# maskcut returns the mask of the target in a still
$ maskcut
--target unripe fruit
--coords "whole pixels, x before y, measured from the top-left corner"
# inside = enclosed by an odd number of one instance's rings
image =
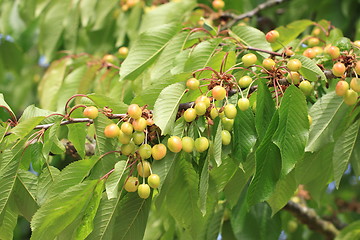
[[[303,95],[307,96],[311,95],[313,88],[310,82],[306,80],[305,80],[303,81],[299,84],[299,85],[300,90],[305,94]]]
[[[318,38],[314,37],[312,37],[308,39],[308,44],[311,48],[312,47],[319,45],[320,42]]]
[[[356,71],[356,74],[360,75],[360,61],[357,61],[355,66],[354,69],[355,73]]]
[[[138,3],[138,0],[127,0],[126,3],[129,8],[133,7],[134,6]]]
[[[272,43],[276,42],[276,41],[279,37],[279,32],[275,30],[272,30],[270,31],[265,35],[267,42]]]
[[[352,43],[357,47],[360,48],[360,40],[357,40]]]
[[[219,110],[215,107],[213,107],[210,112],[210,115],[211,119],[214,119],[219,116],[219,111],[218,113]]]
[[[340,49],[338,47],[334,46],[330,46],[326,49],[326,53],[330,55],[332,59],[336,59],[337,58],[340,56]]]
[[[350,81],[350,85],[351,89],[352,89],[357,92],[360,92],[360,78],[352,78],[351,83]]]
[[[124,134],[123,131],[120,130],[118,138],[119,142],[123,144],[127,144],[130,143],[131,139],[131,135]]]
[[[131,135],[133,131],[133,127],[131,123],[127,122],[124,122],[121,126],[120,128],[123,133],[129,135]]]
[[[170,151],[176,153],[180,152],[182,149],[182,141],[180,137],[176,136],[173,136],[168,139],[167,145]]]
[[[120,132],[120,131],[119,127],[115,124],[109,124],[111,125],[107,125],[104,130],[104,133],[107,138],[113,138],[119,136]]]
[[[143,177],[147,177],[150,176],[150,172],[151,166],[149,162],[147,161],[142,161],[137,164],[137,169],[139,176]]]
[[[245,67],[248,67],[255,64],[257,60],[257,56],[256,55],[252,53],[247,53],[249,54],[245,54],[242,58],[242,61]]]
[[[262,64],[265,69],[270,70],[275,66],[275,64],[274,60],[270,58],[267,58],[263,60]]]
[[[200,137],[195,140],[195,147],[196,151],[201,152],[203,152],[207,150],[209,146],[209,142],[207,138],[205,137]]]
[[[323,53],[323,48],[322,48],[318,46],[312,48],[316,54],[317,55],[319,55]]]
[[[223,0],[214,0],[212,3],[213,8],[219,10],[224,8],[225,4]]]
[[[196,110],[193,108],[188,108],[184,113],[184,118],[186,122],[191,122],[195,120],[197,116]]]
[[[338,62],[334,64],[332,70],[333,74],[338,77],[340,77],[345,73],[346,69],[345,65],[343,63],[339,62]]]
[[[311,48],[306,49],[303,53],[303,55],[311,59],[315,57],[316,56],[316,52]]]
[[[196,99],[195,104],[199,103],[200,102],[204,102],[206,106],[207,109],[210,105],[210,99],[206,96],[202,95],[200,96]]]
[[[206,104],[203,102],[198,102],[195,106],[195,110],[196,114],[200,116],[205,114],[207,109]]]
[[[120,47],[118,50],[118,52],[121,58],[123,58],[127,57],[128,53],[128,51],[129,51],[127,47]]]
[[[145,119],[141,117],[137,119],[132,122],[133,127],[135,131],[140,131],[138,132],[144,131],[147,126],[147,123]]]
[[[355,90],[349,89],[348,89],[345,94],[344,96],[344,100],[345,104],[350,105],[348,106],[354,105],[357,101],[358,96],[357,92],[353,91]]]
[[[198,89],[198,88],[200,84],[199,80],[198,80],[195,78],[191,78],[187,80],[186,85],[190,90],[193,90]]]
[[[153,146],[151,150],[151,154],[154,160],[160,160],[165,157],[167,150],[165,145],[163,144],[157,144]]]
[[[135,144],[132,142],[128,143],[130,144],[123,144],[121,147],[121,152],[122,154],[127,156],[133,154],[135,151]]]
[[[220,86],[215,86],[212,90],[212,94],[215,99],[219,101],[224,99],[226,95],[226,91],[224,87]]]
[[[295,55],[294,54],[294,52],[290,49],[286,49],[285,51],[285,55],[290,57],[291,56]]]
[[[287,76],[287,80],[289,83],[298,84],[300,83],[300,74],[297,72],[290,72]]]
[[[224,112],[226,117],[230,119],[234,119],[235,118],[237,113],[237,109],[236,109],[235,105],[231,104],[227,104],[224,108]]]
[[[225,145],[229,145],[231,141],[231,136],[230,132],[226,130],[222,130],[221,134],[222,140],[222,144]]]
[[[240,98],[238,101],[238,106],[241,111],[245,111],[249,108],[250,104],[249,99],[245,98]]]
[[[141,117],[142,113],[142,111],[140,107],[136,104],[131,104],[130,106],[129,104],[128,110],[128,114],[131,118],[135,119],[139,119]]]
[[[345,81],[339,81],[337,84],[335,89],[336,95],[340,96],[344,96],[346,92],[349,88],[349,84]]]
[[[116,57],[110,54],[106,54],[103,58],[103,61],[113,64],[115,64],[117,59]]]
[[[147,159],[151,157],[152,148],[151,147],[149,144],[142,144],[139,148],[138,150],[139,154],[142,159]]]
[[[139,178],[135,177],[132,176],[128,178],[125,183],[124,188],[127,192],[133,192],[137,191],[139,183],[138,179]]]
[[[138,187],[138,193],[139,197],[143,199],[147,199],[150,195],[150,188],[148,184],[140,184]]]
[[[320,35],[321,31],[320,28],[314,28],[312,32],[312,35],[316,36]]]
[[[187,136],[182,138],[182,149],[184,152],[188,152],[189,153],[193,151],[194,147],[194,145],[195,143],[193,138],[189,137],[188,138]]]
[[[140,132],[136,131],[137,132],[134,132],[132,136],[133,136],[133,140],[136,145],[138,145],[142,143],[143,143],[143,142],[145,139],[145,134],[144,132]]]
[[[290,60],[289,60],[287,64],[287,68],[291,71],[297,72],[298,71],[299,71],[302,66],[302,63],[297,59],[292,59]]]
[[[243,76],[243,77],[239,79],[238,83],[241,88],[247,88],[252,82],[252,78],[248,76]]]
[[[234,122],[234,119],[230,119],[225,117],[221,119],[222,124],[224,129],[230,131],[232,130]]]
[[[98,109],[94,106],[88,106],[90,107],[86,107],[83,112],[83,115],[88,118],[93,119],[97,118],[98,116]]]
[[[147,178],[148,184],[151,188],[158,188],[160,185],[160,177],[156,174],[152,174]]]

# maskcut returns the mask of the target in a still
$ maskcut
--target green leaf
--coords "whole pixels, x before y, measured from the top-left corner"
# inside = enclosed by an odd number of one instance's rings
[[[68,133],[68,137],[69,141],[73,144],[77,152],[80,156],[81,158],[85,158],[85,149],[86,133],[87,135],[86,128],[87,128],[86,123],[78,123],[74,124],[71,124],[67,125],[69,131]]]
[[[0,239],[13,239],[14,230],[17,224],[18,215],[15,210],[14,210],[9,206],[8,206],[4,209],[2,219],[0,222]]]
[[[181,99],[185,92],[185,85],[182,83],[175,83],[163,89],[155,103],[154,110],[153,109],[154,117],[154,121],[157,126],[161,129],[163,136],[169,133],[173,127],[176,116]]]
[[[300,74],[306,79],[310,81],[316,81],[319,79],[322,81],[327,81],[327,79],[324,73],[317,65],[314,61],[302,55],[295,55],[290,59],[297,59],[301,61],[302,65],[302,66],[299,71]]]
[[[3,38],[0,43],[0,65],[4,65],[5,68],[11,70],[15,72],[20,72],[23,66],[24,56],[23,58],[23,53],[19,46],[16,43],[8,41],[2,37]]]
[[[354,123],[344,132],[343,133],[336,142],[335,144],[333,158],[333,163],[334,179],[336,183],[336,187],[338,188],[340,183],[340,181],[348,165],[352,153],[356,147],[356,141],[360,131],[360,122],[358,119],[358,121]]]
[[[125,180],[125,174],[128,161],[120,161],[115,164],[114,170],[108,178],[105,185],[106,187],[106,191],[108,198],[108,199],[117,198],[119,193],[119,187],[120,185],[121,187]]]
[[[320,99],[310,108],[309,113],[313,121],[310,127],[309,138],[305,151],[313,152],[319,150],[323,146],[330,142],[334,142],[333,135],[335,130],[342,121],[345,114],[349,107],[343,103],[343,98],[336,95],[334,91],[325,95]]]
[[[29,119],[35,117],[41,117],[39,116],[45,117],[50,115],[54,113],[54,112],[47,110],[38,108],[33,105],[29,105],[24,111],[21,116],[19,120],[19,122],[21,122]],[[52,116],[43,120],[42,123],[53,123],[54,121],[54,119],[61,119],[61,116]]]
[[[113,110],[113,113],[123,113],[127,112],[128,105],[127,105],[122,102],[106,96],[98,94],[89,94],[88,97],[100,108],[108,107],[109,108]]]
[[[53,125],[48,129],[47,130],[44,135],[44,143],[42,151],[43,154],[45,159],[47,159],[50,152],[55,144],[60,142],[57,136],[58,131],[60,127],[60,119],[56,121],[55,121]],[[63,148],[64,151],[62,152],[65,152],[65,148],[63,144],[61,143],[60,143]],[[58,145],[60,144],[56,144]]]
[[[36,194],[38,201],[39,205],[42,205],[46,200],[45,195],[46,197],[47,193],[52,186],[52,184],[57,176],[58,175],[60,174],[60,170],[52,166],[48,166],[48,167],[44,169],[42,173],[40,174],[37,186],[37,194]]]
[[[338,235],[336,236],[335,240],[352,240],[359,239],[360,237],[360,221],[356,221],[354,222],[353,222],[349,225],[342,229]]]
[[[152,171],[159,176],[161,180],[159,188],[158,188],[160,191],[161,192],[162,187],[167,180],[168,177],[171,178],[171,174],[170,176],[169,173],[175,161],[179,160],[181,153],[177,154],[169,151],[163,159],[154,161],[152,165]]]
[[[208,152],[204,165],[201,172],[199,187],[199,207],[203,216],[206,214],[207,201],[209,185],[209,169],[210,153]]]
[[[176,24],[165,24],[147,31],[141,34],[130,50],[129,55],[123,63],[120,72],[120,80],[128,79],[133,80],[141,73],[164,48],[178,31],[180,27]]]
[[[11,108],[10,107],[6,102],[2,93],[0,93],[0,107],[5,107],[9,112],[10,110],[10,116],[11,114],[14,118],[15,115]]]
[[[31,224],[32,234],[31,239],[53,239],[60,233],[70,224],[72,223],[81,212],[93,195],[93,191],[97,184],[99,180],[93,180],[91,181],[87,181],[74,186],[63,192],[59,194],[55,197],[45,202],[35,214],[32,219]]]
[[[305,97],[301,90],[291,84],[286,90],[279,109],[279,125],[273,137],[273,141],[280,149],[282,160],[282,165],[281,172],[285,175],[290,172],[298,161],[302,159],[308,136],[309,123],[307,111],[307,105]]]
[[[16,135],[19,139],[23,139],[25,137],[41,122],[45,117],[32,117],[34,118],[27,119],[21,122],[13,128],[12,128],[10,132]]]
[[[223,163],[219,166],[215,166],[211,169],[210,174],[210,178],[216,183],[215,186],[217,188],[217,192],[220,193],[224,190],[224,188],[233,176],[237,170],[238,169],[239,169],[237,165],[235,165],[234,161],[228,157],[225,157]]]
[[[217,128],[211,148],[213,151],[213,156],[217,166],[220,166],[222,163],[222,134],[221,136],[222,129],[222,125],[219,123],[217,127]]]

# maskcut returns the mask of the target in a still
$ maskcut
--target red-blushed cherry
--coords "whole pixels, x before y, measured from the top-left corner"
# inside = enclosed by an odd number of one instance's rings
[[[224,1],[222,0],[214,0],[212,3],[213,8],[217,10],[223,9],[225,5]]]
[[[215,99],[219,101],[224,99],[226,95],[226,91],[224,87],[220,86],[215,86],[212,90],[212,94]]]
[[[332,68],[332,72],[335,76],[340,77],[345,73],[346,69],[345,65],[343,63],[339,62],[338,62],[334,64]]]
[[[191,78],[187,80],[186,85],[190,90],[195,90],[199,88],[200,83],[198,79],[194,78]]]
[[[98,110],[95,106],[88,106],[90,107],[86,107],[83,112],[83,115],[88,118],[93,119],[97,118],[98,116],[99,111]]]
[[[272,30],[270,31],[267,33],[266,33],[265,37],[267,41],[267,42],[272,43],[276,42],[276,41],[279,37],[280,35],[278,31],[276,30]]]
[[[316,57],[316,52],[313,50],[315,49],[309,48],[307,49],[303,52],[303,55],[311,59],[315,57]]]
[[[127,192],[136,192],[138,188],[139,184],[139,181],[137,177],[134,177],[132,176],[128,178],[125,183],[124,188]]]
[[[104,130],[104,135],[108,138],[114,138],[119,136],[120,132],[120,128],[115,124],[110,124],[106,126]]]
[[[326,53],[330,55],[332,59],[335,59],[339,57],[340,55],[340,49],[338,47],[334,46],[330,46],[326,48]]]
[[[127,112],[130,117],[134,119],[139,119],[141,117],[142,113],[142,111],[140,107],[136,104],[132,104],[128,106],[128,112]]]
[[[161,144],[157,144],[153,146],[151,150],[151,154],[154,160],[160,160],[166,156],[167,150],[166,146],[165,145],[160,143]]]
[[[142,117],[141,117],[137,119],[132,122],[132,125],[135,131],[139,131],[140,132],[144,131],[147,126],[147,124],[146,120]]]
[[[182,138],[182,150],[185,152],[189,153],[193,151],[195,144],[195,142],[193,138],[186,136]]]
[[[257,60],[257,56],[256,55],[252,53],[247,53],[249,54],[245,54],[242,58],[242,61],[245,67],[248,67],[255,64]]]
[[[182,141],[180,137],[176,136],[173,136],[168,139],[167,145],[170,151],[176,153],[180,152],[182,149]]]
[[[349,88],[349,84],[345,81],[342,80],[340,81],[336,84],[335,91],[336,95],[340,96],[344,96],[346,92]]]

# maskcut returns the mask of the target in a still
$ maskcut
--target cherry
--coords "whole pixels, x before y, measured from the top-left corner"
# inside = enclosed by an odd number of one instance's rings
[[[149,162],[147,161],[142,161],[137,164],[137,169],[139,176],[143,177],[147,177],[150,176],[150,172],[151,166]]]
[[[290,72],[287,76],[287,80],[289,83],[298,84],[300,83],[300,74],[297,72]]]
[[[319,45],[320,42],[318,38],[316,37],[312,37],[310,38],[309,38],[307,42],[310,47],[313,47]]]
[[[116,57],[110,54],[106,54],[103,58],[103,61],[113,64],[115,64],[117,59]]]
[[[142,111],[140,107],[136,104],[130,104],[128,108],[128,112],[127,112],[130,117],[134,119],[139,119],[141,117],[142,113]]]
[[[237,113],[237,109],[236,109],[235,105],[231,104],[227,104],[224,108],[224,112],[226,117],[230,119],[234,119],[235,118]]]
[[[267,58],[263,60],[262,64],[265,69],[270,70],[275,66],[275,62],[274,60],[270,58]]]
[[[316,55],[319,55],[323,53],[323,48],[319,47],[320,46],[316,46],[312,48]]]
[[[245,67],[248,67],[255,64],[257,60],[257,56],[256,55],[252,53],[247,53],[249,54],[245,54],[242,58],[242,61]]]
[[[200,84],[199,80],[198,80],[195,78],[191,78],[187,80],[186,85],[190,90],[193,90],[198,89],[198,88]]]
[[[252,82],[253,81],[251,77],[247,76],[243,76],[243,77],[239,79],[238,83],[241,88],[247,88]]]
[[[120,132],[120,131],[119,127],[116,124],[112,123],[114,124],[107,125],[104,130],[104,133],[107,138],[113,138],[119,136]]]
[[[299,85],[300,90],[305,94],[303,95],[307,96],[311,95],[313,88],[310,82],[306,80],[305,80],[303,81],[299,84]]]
[[[343,63],[339,62],[338,62],[334,64],[332,68],[332,71],[335,76],[340,77],[345,73],[346,69],[345,65]]]
[[[150,188],[148,184],[140,184],[138,187],[138,193],[139,197],[143,199],[147,199],[150,195]]]
[[[316,56],[316,52],[311,48],[306,49],[303,53],[303,55],[311,59],[315,57]]]
[[[226,91],[224,87],[220,86],[215,86],[212,90],[212,94],[215,99],[219,101],[224,99],[226,95]]]
[[[165,157],[165,156],[167,152],[166,146],[165,145],[160,143],[161,144],[157,144],[152,147],[151,152],[152,156],[154,160],[160,160]]]
[[[148,184],[151,188],[158,188],[160,185],[160,177],[156,174],[152,174],[147,178]]]
[[[360,78],[352,78],[351,83],[350,81],[350,85],[351,89],[352,89],[357,92],[360,92]]]
[[[190,137],[187,136],[182,138],[182,149],[184,152],[188,152],[189,153],[193,151],[195,142],[194,143],[194,139]]]
[[[224,129],[230,131],[232,130],[234,122],[234,119],[231,119],[224,117],[221,120],[222,124]]]
[[[319,36],[321,32],[320,28],[314,28],[312,32],[312,35],[317,36]]]
[[[339,57],[340,55],[340,49],[338,47],[334,46],[328,46],[330,47],[326,48],[326,53],[330,55],[332,59],[335,59]]]
[[[298,71],[299,71],[302,66],[302,63],[297,59],[292,59],[290,60],[289,60],[287,64],[287,68],[291,71],[297,72]]]
[[[131,135],[133,131],[133,127],[131,123],[127,122],[124,122],[121,126],[120,128],[123,133],[129,135]]]
[[[176,136],[173,136],[168,139],[167,145],[170,151],[176,153],[180,152],[182,148],[182,142],[180,137]]]
[[[141,117],[137,119],[132,122],[133,127],[135,131],[140,131],[138,132],[144,131],[147,126],[147,123],[145,119]]]
[[[214,0],[212,3],[213,8],[219,10],[224,8],[225,4],[223,0]]]
[[[196,151],[201,152],[203,152],[207,150],[209,146],[209,142],[207,138],[205,137],[200,137],[195,140],[195,147]]]
[[[198,102],[195,106],[195,110],[196,114],[200,116],[205,114],[207,109],[206,104],[205,102]]]
[[[129,142],[131,143],[121,145],[121,152],[122,154],[127,156],[133,154],[135,150],[135,144],[133,142]]]
[[[354,46],[355,46],[359,48],[360,48],[360,40],[357,40],[353,42]]]
[[[245,98],[240,98],[238,101],[238,106],[241,111],[245,111],[249,108],[250,104],[249,99]]]
[[[142,159],[147,159],[151,157],[152,148],[151,147],[149,144],[142,144],[139,148],[138,150],[139,154]]]
[[[210,99],[206,96],[202,95],[200,96],[196,99],[195,104],[199,103],[200,102],[204,102],[206,106],[207,109],[210,105]]]
[[[358,93],[351,89],[348,89],[345,94],[344,96],[344,100],[345,104],[350,105],[350,106],[355,104],[357,102],[358,94]]]
[[[193,108],[188,108],[184,113],[184,118],[186,122],[191,122],[195,120],[197,116],[196,110]],[[205,110],[206,112],[206,109]]]
[[[123,144],[127,144],[130,143],[131,139],[131,135],[124,134],[123,131],[120,130],[118,138],[119,142]]]
[[[341,80],[343,81],[339,81],[336,86],[335,89],[336,94],[339,96],[344,96],[346,92],[349,88],[349,84],[345,81]]]
[[[265,37],[267,41],[267,42],[272,43],[276,42],[276,41],[279,37],[279,32],[275,30],[272,30],[268,32],[265,36]]]
[[[128,54],[129,51],[127,47],[120,47],[118,50],[118,52],[121,58],[126,58]]]
[[[150,118],[146,119],[146,122],[148,126],[150,126],[154,124],[154,120]]]
[[[355,66],[354,69],[355,73],[356,71],[356,74],[360,75],[360,61],[357,61]]]
[[[135,177],[132,176],[128,178],[125,183],[124,188],[127,192],[133,192],[137,191],[139,183],[138,179],[139,178]]]
[[[210,112],[210,115],[211,119],[214,119],[219,116],[219,110],[215,107],[213,107]]]
[[[231,136],[230,132],[226,130],[222,130],[221,134],[222,140],[222,144],[225,145],[229,145],[231,141]]]
[[[286,49],[285,51],[285,55],[289,57],[294,55],[294,52],[290,49]]]
[[[136,145],[138,145],[142,143],[143,143],[143,142],[145,138],[145,134],[142,130],[142,132],[135,131],[132,136],[133,136],[133,140]]]
[[[98,116],[98,109],[94,106],[88,106],[90,107],[86,107],[83,112],[83,115],[88,118],[93,119],[97,118]]]

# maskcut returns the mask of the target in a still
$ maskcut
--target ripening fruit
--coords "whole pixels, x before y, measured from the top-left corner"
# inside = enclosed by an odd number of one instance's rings
[[[249,108],[250,104],[249,99],[245,98],[240,98],[238,101],[238,106],[241,111],[245,111]]]
[[[316,55],[319,55],[323,53],[323,48],[318,46],[316,46],[312,48]]]
[[[275,30],[272,30],[270,31],[265,35],[267,42],[272,43],[276,42],[276,41],[279,37],[279,32]]]
[[[355,66],[354,69],[355,73],[356,71],[356,74],[360,75],[360,61],[357,61]]]
[[[152,174],[147,178],[148,184],[151,188],[158,188],[160,185],[160,177],[156,174]]]
[[[326,53],[330,55],[332,59],[335,59],[339,57],[340,55],[340,49],[338,47],[334,46],[331,46],[327,48]]]
[[[215,107],[213,107],[210,112],[210,115],[211,119],[214,119],[219,116],[219,110]]]
[[[308,117],[309,125],[312,125],[312,118],[309,114]]]
[[[287,76],[286,78],[289,83],[298,84],[300,83],[300,74],[297,72],[290,72]]]
[[[146,122],[148,126],[150,126],[154,124],[154,120],[152,118],[148,118],[147,120],[146,118]]]
[[[135,131],[140,131],[138,132],[144,131],[147,126],[147,123],[145,119],[141,117],[137,119],[132,122],[133,127]]]
[[[274,60],[270,58],[267,58],[263,60],[262,64],[265,69],[270,70],[275,66],[275,64]]]
[[[219,10],[224,8],[225,4],[223,0],[214,0],[212,3],[213,8]]]
[[[339,81],[337,84],[335,89],[336,95],[340,96],[344,96],[346,92],[349,88],[349,84],[345,81]]]
[[[343,63],[339,62],[338,62],[334,64],[332,68],[332,71],[335,76],[340,77],[345,73],[346,69],[345,65]]]
[[[191,78],[187,80],[186,85],[190,90],[193,90],[198,89],[198,88],[200,84],[199,80],[198,80],[195,78]]]
[[[289,57],[294,55],[294,52],[290,49],[286,49],[285,51],[285,55]]]
[[[138,188],[139,182],[137,177],[134,177],[132,176],[128,178],[125,183],[124,187],[127,192],[135,192]]]
[[[142,132],[135,131],[132,136],[133,136],[133,140],[136,145],[138,145],[142,143],[143,143],[143,142],[145,139],[145,134],[142,130]]]
[[[180,137],[176,136],[173,136],[168,139],[167,145],[170,151],[176,153],[180,152],[182,149],[182,141]]]
[[[160,143],[161,144],[157,144],[153,146],[151,150],[151,154],[154,160],[160,160],[165,157],[167,150],[165,145]]]
[[[128,110],[128,114],[131,118],[135,119],[139,119],[141,117],[142,113],[142,111],[140,107],[136,104],[131,104],[130,106],[129,104]]]
[[[344,96],[344,100],[345,104],[350,105],[350,106],[355,104],[357,102],[358,94],[358,93],[351,89],[348,89],[345,94]]]
[[[120,131],[119,127],[115,124],[109,124],[111,125],[107,125],[104,130],[104,133],[107,138],[114,138],[118,136],[119,136],[120,132]]]
[[[320,35],[321,31],[320,28],[314,28],[312,32],[312,35],[316,36]]]
[[[231,141],[231,136],[230,132],[226,130],[222,130],[221,134],[222,140],[222,144],[225,145],[229,145]]]
[[[140,184],[138,187],[138,194],[140,198],[147,199],[150,195],[150,188],[148,184]]]
[[[357,47],[360,48],[360,40],[357,40],[352,43]]]
[[[124,134],[123,131],[120,130],[118,138],[119,142],[123,144],[129,144],[131,140],[131,135]]]
[[[352,89],[357,92],[360,92],[360,78],[352,78],[351,83],[350,81],[350,85],[351,89]]]
[[[298,71],[299,71],[302,66],[302,63],[297,59],[292,59],[290,60],[289,60],[287,64],[287,68],[291,71],[297,72]]]
[[[207,109],[206,104],[205,102],[200,102],[196,103],[195,107],[195,111],[198,116],[204,115],[205,114]]]
[[[83,112],[83,115],[88,118],[93,119],[97,118],[98,114],[98,109],[94,106],[88,106],[90,107],[86,107]]]
[[[147,161],[142,161],[137,164],[137,169],[139,176],[143,177],[147,177],[150,176],[150,172],[151,166],[149,162]]]
[[[221,120],[222,124],[224,129],[230,131],[232,130],[234,122],[234,119],[231,119],[224,117]]]
[[[210,99],[206,96],[202,95],[200,96],[196,99],[195,104],[199,103],[200,102],[204,102],[206,106],[207,109],[210,105]]]
[[[219,101],[224,99],[226,95],[226,91],[224,87],[220,86],[215,86],[212,90],[212,94],[215,99]]]
[[[237,113],[237,109],[236,109],[235,105],[231,104],[227,104],[224,108],[224,112],[226,117],[230,119],[234,119],[235,118]]]
[[[117,63],[116,62],[117,57],[116,59],[116,57],[110,54],[106,54],[103,58],[103,61],[113,64]]]
[[[242,88],[247,88],[252,82],[252,78],[248,76],[243,76],[243,77],[239,79],[238,83],[241,89]]]
[[[300,90],[305,94],[303,95],[307,96],[311,95],[313,88],[310,82],[306,80],[305,80],[303,81],[299,84],[299,85]]]
[[[118,52],[121,58],[123,58],[127,57],[129,51],[127,47],[120,47],[118,50]]]
[[[245,67],[248,67],[255,64],[257,60],[257,56],[256,55],[252,53],[247,53],[249,54],[245,54],[242,58],[242,61]]]
[[[195,120],[197,116],[196,110],[193,108],[188,108],[184,113],[184,118],[186,122],[191,122]],[[206,112],[206,109],[205,110]]]
[[[125,122],[121,125],[120,129],[124,134],[131,135],[133,131],[133,127],[131,123],[127,122]]]
[[[312,38],[309,38],[307,42],[310,47],[313,47],[319,45],[320,42],[318,38],[314,37],[310,37]]]
[[[135,151],[135,144],[132,142],[131,142],[127,144],[123,144],[121,147],[121,152],[122,154],[127,156],[133,154]]]
[[[190,137],[187,136],[182,138],[182,149],[184,152],[188,152],[189,153],[193,151],[195,142],[194,143],[194,139]]]
[[[141,159],[147,159],[151,157],[152,148],[151,147],[149,144],[143,144],[139,147],[138,151],[139,155],[140,155]]]
[[[303,53],[303,55],[311,59],[315,57],[316,56],[316,52],[311,48],[306,49]]]
[[[195,140],[195,147],[196,151],[201,152],[203,152],[207,150],[209,146],[209,142],[207,138],[205,137],[200,137]]]

